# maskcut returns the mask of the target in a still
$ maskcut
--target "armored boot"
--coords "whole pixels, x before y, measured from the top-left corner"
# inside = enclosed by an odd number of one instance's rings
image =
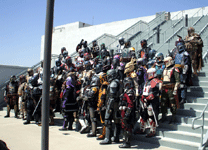
[[[96,121],[93,121],[92,124],[92,129],[91,133],[87,134],[87,137],[96,137],[96,133],[97,125]]]
[[[60,129],[58,130],[62,131],[66,131],[67,130],[66,126],[67,128],[68,122],[66,118],[64,118],[63,127]]]
[[[18,113],[18,109],[17,105],[14,105],[15,118],[19,119]]]
[[[137,134],[145,134],[146,126],[147,122],[145,121],[141,118],[140,121],[140,130],[135,133]]]
[[[54,117],[52,116],[50,116],[50,121],[49,125],[54,125]]]
[[[121,125],[119,124],[115,124],[114,134],[115,135],[111,138],[112,142],[119,143],[119,137],[121,129]]]
[[[175,124],[176,122],[176,114],[172,114],[171,120],[170,120],[169,124],[173,124],[171,123]]]
[[[111,144],[112,143],[111,138],[111,129],[110,128],[112,127],[106,127],[105,130],[106,128],[105,139],[99,143],[102,145]]]
[[[69,130],[73,130],[72,126],[74,121],[74,118],[70,118],[69,121],[68,131]]]
[[[86,133],[89,127],[87,126],[84,120],[85,119],[79,119],[79,121],[82,127],[80,131],[81,134]]]
[[[101,135],[98,135],[100,136],[96,139],[99,140],[103,140],[105,137],[106,129],[105,128],[107,127],[103,126],[103,130]]]
[[[166,113],[163,113],[162,116],[163,117],[159,120],[162,124],[167,118]]]
[[[148,138],[152,137],[156,135],[156,124],[152,119],[150,122],[150,133],[149,133],[145,136]]]
[[[131,133],[128,131],[124,131],[124,140],[122,145],[119,145],[119,148],[130,148],[131,147],[130,144]]]
[[[7,115],[3,117],[6,118],[10,117],[10,107],[11,106],[7,105]]]
[[[180,103],[181,104],[182,104],[186,103],[186,99],[183,98]]]

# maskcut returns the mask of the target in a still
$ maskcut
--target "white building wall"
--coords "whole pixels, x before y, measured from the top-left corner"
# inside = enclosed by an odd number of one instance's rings
[[[83,22],[76,22],[60,26],[55,27],[54,29],[52,43],[52,54],[56,54],[56,55],[60,54],[60,51],[62,47],[66,47],[66,48],[70,54],[74,52],[75,52],[77,44],[83,39],[87,41],[89,43],[95,39],[106,33],[115,36],[122,32],[137,22],[141,20],[147,22],[148,22],[155,18],[155,15],[150,16],[142,17],[131,19],[130,19],[119,21],[108,23],[97,25],[93,25],[85,24],[83,28]],[[189,17],[195,16],[194,17],[200,16],[203,14],[207,14],[208,12],[208,7],[202,7],[204,8],[199,8],[174,12],[171,12],[171,19],[179,19],[179,18],[188,14],[188,18]],[[44,36],[42,36],[41,39],[41,49],[40,60],[43,60],[44,42]]]

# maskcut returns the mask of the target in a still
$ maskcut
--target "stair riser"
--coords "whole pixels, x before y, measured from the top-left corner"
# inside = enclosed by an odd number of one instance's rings
[[[177,139],[178,140],[182,140],[186,139],[188,141],[192,142],[196,142],[200,143],[201,137],[197,137],[193,136],[185,135],[173,133],[160,131],[157,131],[157,135],[169,138]]]
[[[197,146],[193,147],[194,146],[185,145],[181,143],[182,144],[176,143],[174,143],[174,141],[161,140],[153,138],[147,138],[143,136],[137,135],[135,136],[133,136],[134,141],[135,140],[138,140],[143,142],[147,142],[153,144],[164,146],[173,148],[178,149],[185,150],[189,149],[187,150],[197,150],[198,148]]]

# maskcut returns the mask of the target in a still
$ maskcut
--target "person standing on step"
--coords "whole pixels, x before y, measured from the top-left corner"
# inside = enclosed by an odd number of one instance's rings
[[[170,105],[170,109],[172,114],[171,120],[170,120],[169,124],[173,122],[174,124],[176,121],[176,112],[179,107],[179,104],[177,92],[180,85],[180,73],[179,69],[174,67],[174,60],[172,59],[173,58],[169,56],[164,59],[165,67],[162,78],[163,80],[162,90],[161,99],[161,107],[162,117],[159,121],[164,122],[166,119],[168,103]]]

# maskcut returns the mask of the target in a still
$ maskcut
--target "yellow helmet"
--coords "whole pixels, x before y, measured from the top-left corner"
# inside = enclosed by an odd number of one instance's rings
[[[129,51],[130,50],[131,51],[135,51],[135,48],[134,47],[130,47]]]
[[[103,84],[105,82],[107,82],[107,74],[103,72],[102,73],[101,72],[99,77],[100,79],[100,83]]]

